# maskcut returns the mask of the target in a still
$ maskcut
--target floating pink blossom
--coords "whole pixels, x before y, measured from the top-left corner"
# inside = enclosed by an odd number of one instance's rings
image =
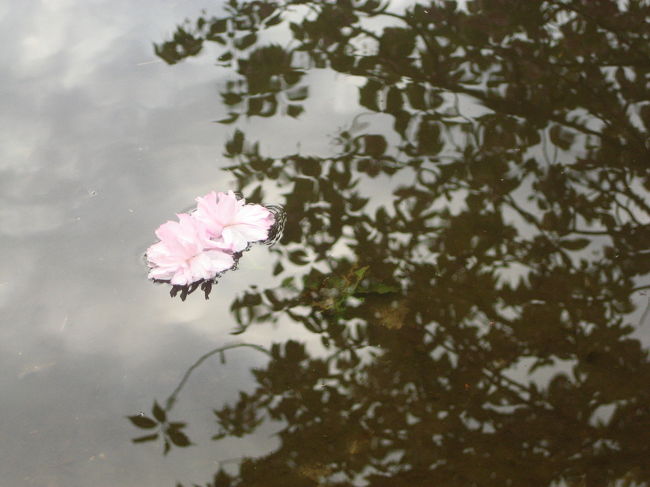
[[[200,280],[209,280],[215,278],[219,273],[231,268],[234,264],[233,256],[223,250],[227,247],[221,242],[210,239],[206,227],[198,220],[187,214],[178,214],[179,222],[169,221],[161,225],[155,232],[160,241],[147,249],[146,255],[150,269],[149,278],[159,280],[168,280],[174,285],[187,285]]]
[[[238,199],[232,191],[225,193],[221,192],[217,193],[213,191],[202,197],[196,198],[198,209],[191,215],[204,225],[212,239],[216,241],[221,241],[226,248],[230,248],[234,252],[240,252],[247,248],[249,243],[266,240],[274,221],[274,214],[263,206],[254,204],[246,204],[244,199]]]

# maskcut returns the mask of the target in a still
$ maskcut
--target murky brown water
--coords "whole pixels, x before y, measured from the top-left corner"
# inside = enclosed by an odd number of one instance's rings
[[[211,486],[641,486],[650,483],[650,135],[650,3],[571,0],[438,2],[380,1],[133,2],[31,1],[0,4],[1,33],[0,198],[0,486]],[[282,237],[273,247],[255,246],[213,289],[208,301],[198,292],[172,299],[169,287],[148,282],[142,258],[157,226],[210,190],[239,190],[249,201],[282,206],[288,215]]]

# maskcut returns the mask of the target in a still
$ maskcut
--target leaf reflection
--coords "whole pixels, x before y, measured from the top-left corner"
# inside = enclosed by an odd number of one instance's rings
[[[357,99],[369,112],[363,119],[389,114],[393,134],[360,132],[358,123],[337,134],[338,154],[330,157],[296,154],[269,158],[239,129],[225,149],[241,189],[262,194],[261,179],[283,188],[288,218],[281,246],[274,249],[280,285],[262,290],[253,287],[231,304],[241,330],[286,316],[321,338],[327,354],[316,356],[295,340],[274,345],[266,368],[252,370],[257,387],[215,411],[218,429],[214,439],[249,434],[265,421],[281,419],[280,446],[268,455],[244,460],[236,472],[218,471],[211,486],[292,485],[382,486],[445,485],[471,486],[536,485],[646,485],[650,480],[647,458],[650,454],[650,361],[629,320],[635,294],[645,289],[650,268],[650,138],[650,43],[650,5],[646,2],[539,0],[524,2],[472,0],[464,13],[452,2],[415,3],[400,13],[387,9],[389,1],[230,1],[226,19],[199,18],[195,27],[181,26],[172,40],[156,46],[157,53],[170,64],[198,53],[197,46],[210,41],[222,46],[221,64],[232,68],[234,79],[222,95],[232,123],[241,117],[297,115],[314,89],[300,84],[307,70],[320,67],[365,78]],[[377,193],[364,189],[373,177],[399,175],[390,203],[370,205]],[[271,26],[286,27],[292,38],[288,47],[264,44],[263,32]]]

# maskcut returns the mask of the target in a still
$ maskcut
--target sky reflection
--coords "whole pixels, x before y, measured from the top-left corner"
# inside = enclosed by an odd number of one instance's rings
[[[232,178],[219,170],[223,130],[213,123],[220,109],[216,92],[219,75],[207,57],[170,69],[153,55],[152,45],[182,17],[197,15],[206,2],[30,1],[0,3],[0,42],[6,47],[0,53],[0,198],[0,328],[0,439],[0,468],[3,484],[15,486],[130,486],[159,485],[174,478],[201,480],[214,469],[214,458],[231,456],[234,446],[228,443],[211,452],[183,454],[160,465],[157,449],[134,448],[127,440],[132,432],[122,419],[127,412],[151,407],[151,398],[171,391],[185,367],[212,344],[227,341],[235,324],[225,310],[236,293],[269,274],[265,248],[252,250],[209,300],[191,299],[184,303],[169,299],[167,289],[148,283],[142,257],[160,220],[192,204],[196,195],[232,187]],[[189,389],[183,403],[191,410],[214,399],[214,390],[220,395],[234,394],[235,386],[249,380],[247,369],[260,360],[252,354],[240,354],[225,371],[208,366],[197,378],[205,387]],[[259,330],[253,339],[270,342],[272,330]]]
[[[172,415],[175,419],[191,417],[189,437],[208,448],[178,449],[162,460],[160,444],[132,445],[128,440],[136,435],[124,415],[149,414],[153,398],[166,398],[196,358],[218,346],[240,340],[228,334],[242,324],[227,309],[253,285],[282,291],[281,278],[271,278],[273,263],[266,248],[257,245],[241,260],[239,270],[226,274],[206,302],[198,292],[183,302],[168,297],[168,288],[149,283],[141,255],[154,238],[153,231],[168,216],[192,206],[194,197],[215,190],[238,189],[241,180],[219,169],[234,162],[221,155],[234,128],[212,123],[228,114],[219,97],[233,71],[215,66],[213,47],[170,68],[154,55],[152,43],[161,41],[181,19],[199,17],[205,2],[55,1],[29,1],[0,4],[0,65],[0,243],[4,251],[0,257],[0,469],[3,481],[12,486],[134,486],[204,483],[222,464],[235,465],[243,454],[258,458],[282,446],[273,421],[266,423],[253,435],[210,442],[215,427],[212,409],[237,398],[238,392],[256,387],[249,370],[267,365],[267,359],[247,350],[229,354],[226,366],[210,360],[194,373]],[[361,109],[356,99],[366,77],[313,69],[302,78],[311,91],[302,117],[251,118],[245,122],[245,133],[261,140],[259,152],[292,168],[290,155],[316,154],[324,167],[342,153],[344,132],[360,136],[390,130],[394,116]],[[394,265],[369,246],[356,253],[350,249],[351,230],[313,265],[332,274],[300,295],[301,315],[294,320],[276,313],[277,323],[266,322],[246,330],[245,341],[265,346],[290,338],[305,343],[313,367],[328,352],[319,335],[295,326],[295,322],[320,316],[326,325],[339,293],[351,291],[331,276],[341,271],[348,286],[360,268],[333,267],[347,255],[370,260],[379,274]],[[376,309],[362,310],[357,322],[379,316],[388,330],[370,330],[389,358],[377,362],[377,378],[402,384],[394,370],[408,375],[411,356],[391,344],[408,344],[417,333],[405,324],[399,307],[412,298],[423,312],[435,308],[419,292],[432,284],[424,278],[393,310],[375,298]],[[393,188],[410,180],[417,171],[366,177],[358,186],[361,193],[373,195],[364,210],[369,216],[394,202]],[[569,371],[573,361],[555,359],[532,375],[525,374],[534,352],[514,357],[503,374],[513,380],[526,379],[543,386],[560,371]],[[264,204],[284,204],[286,189],[305,176],[297,168],[284,186],[266,177]],[[299,246],[313,251],[323,233],[315,224],[310,233],[293,220],[293,251]],[[448,302],[477,303],[476,295],[454,292],[466,274],[462,269],[450,277]],[[528,240],[536,229],[513,211],[503,213],[521,228],[520,238]],[[464,206],[467,192],[432,207],[458,213]],[[324,390],[323,381],[303,382],[284,381],[302,393]],[[308,217],[307,192],[288,196],[298,214]],[[645,309],[645,294],[632,297],[638,308],[626,320],[637,323]],[[431,258],[431,251],[420,249],[406,265],[425,265]],[[466,398],[465,378],[449,397],[451,405]],[[524,274],[516,265],[498,268],[505,280]],[[477,117],[483,112],[461,96],[465,116]],[[360,452],[372,441],[354,437],[345,447]],[[515,204],[523,202],[534,191],[526,185],[512,195]],[[648,346],[650,333],[647,323],[634,333]],[[350,409],[332,407],[341,426]],[[409,230],[389,243],[408,245]],[[576,154],[559,151],[557,160],[564,163]],[[401,137],[387,136],[391,152]],[[542,160],[539,146],[528,154]],[[603,405],[595,416],[612,414]],[[396,293],[371,288],[368,294]],[[448,254],[458,250],[447,240]],[[544,343],[544,333],[530,340]],[[368,346],[360,354],[369,357]]]

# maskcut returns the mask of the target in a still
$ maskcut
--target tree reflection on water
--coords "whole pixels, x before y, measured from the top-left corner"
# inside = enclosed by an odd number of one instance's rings
[[[172,40],[155,46],[157,54],[170,64],[199,53],[207,41],[221,46],[219,64],[233,69],[232,79],[220,95],[230,112],[225,125],[247,117],[300,116],[310,92],[305,73],[318,67],[364,78],[357,100],[370,112],[362,120],[391,116],[393,130],[371,134],[357,121],[338,133],[336,157],[295,154],[269,158],[238,128],[224,149],[241,190],[259,201],[270,184],[283,189],[288,218],[281,245],[274,248],[275,274],[285,278],[277,287],[251,289],[231,304],[243,338],[247,327],[288,317],[321,338],[325,353],[315,356],[294,340],[273,345],[266,368],[252,370],[257,387],[215,411],[218,427],[215,439],[250,434],[266,421],[280,420],[280,446],[268,455],[244,460],[237,472],[218,471],[210,486],[444,486],[645,485],[650,481],[650,366],[647,349],[632,334],[637,325],[626,318],[634,309],[632,298],[646,292],[650,265],[650,3],[631,0],[622,8],[616,1],[546,0],[473,0],[463,12],[452,1],[413,5],[397,13],[378,0],[230,1],[226,18],[203,17],[179,27]],[[377,203],[372,179],[383,182],[394,175],[390,204]],[[263,33],[271,27],[291,33],[288,48],[266,42]],[[542,370],[549,380],[533,381],[532,373]]]

